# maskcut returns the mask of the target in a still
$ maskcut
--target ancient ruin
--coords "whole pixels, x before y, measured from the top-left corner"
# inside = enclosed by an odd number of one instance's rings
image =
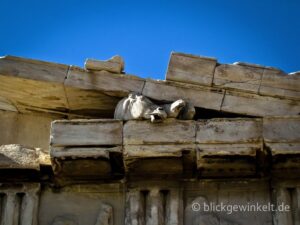
[[[217,59],[172,52],[165,80],[142,79],[124,72],[125,64],[120,55],[105,61],[87,59],[84,68],[10,56],[0,57],[0,225],[300,225],[300,72],[288,74],[276,68],[246,63],[220,64]]]

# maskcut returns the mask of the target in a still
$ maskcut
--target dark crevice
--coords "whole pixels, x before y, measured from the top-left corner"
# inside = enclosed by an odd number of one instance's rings
[[[202,108],[200,107],[195,107],[196,111],[196,113],[194,117],[194,120],[205,119],[222,118],[258,118],[258,117],[241,114],[225,112],[216,110]]]
[[[147,200],[149,195],[149,191],[147,190],[142,190],[141,192],[140,190],[141,199],[142,213],[142,217],[144,221],[143,221],[144,223],[142,224],[146,224],[147,212]]]

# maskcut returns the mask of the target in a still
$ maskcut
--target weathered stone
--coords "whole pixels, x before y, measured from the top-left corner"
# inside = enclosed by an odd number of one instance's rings
[[[258,142],[262,140],[262,119],[255,119],[239,118],[229,119],[216,119],[201,121],[197,122],[197,127],[196,142],[199,143],[239,143],[254,142]]]
[[[293,221],[293,217],[291,209],[292,201],[288,188],[284,188],[280,187],[282,188],[276,188],[273,192],[274,198],[275,196],[276,205],[281,205],[283,204],[288,206],[290,210],[286,211],[279,211],[275,212],[273,222],[274,220],[274,225],[289,224],[294,224]]]
[[[39,157],[35,149],[32,149],[24,147],[20,145],[13,144],[11,145],[1,145],[0,148],[0,169],[27,169],[40,170],[39,159]]]
[[[300,138],[300,116],[286,116],[284,117],[267,117],[263,118],[263,136],[265,141],[268,142],[282,143],[289,142],[299,142]]]
[[[256,93],[258,93],[259,88],[262,76],[264,69],[259,67],[254,66],[247,64],[232,64],[234,65],[227,64],[223,64],[216,67],[213,80],[213,86],[228,89],[236,89],[248,92],[248,91]]]
[[[200,177],[242,177],[253,176],[258,173],[257,169],[257,157],[262,150],[261,147],[261,143],[253,144],[254,143],[238,144],[222,144],[201,144],[197,145],[197,166],[199,173]]]
[[[59,112],[65,112],[68,107],[67,99],[66,98],[63,83],[48,82],[31,79],[25,79],[17,76],[1,75],[0,73],[0,80],[1,86],[0,91],[0,95],[13,105],[14,105],[19,112],[26,113],[29,111],[34,112],[32,111],[52,112],[57,110]],[[34,74],[38,71],[33,71]]]
[[[18,183],[7,187],[0,185],[0,195],[5,195],[6,201],[3,200],[1,207],[3,207],[0,216],[2,224],[9,225],[21,224],[28,225],[38,225],[38,216],[39,200],[40,184],[36,183]]]
[[[259,90],[259,94],[264,95],[275,96],[294,99],[300,100],[300,74],[294,74],[288,75],[282,72],[281,70],[269,69],[265,68],[264,72]]]
[[[124,155],[123,153],[126,174],[129,176],[143,176],[147,175],[149,177],[160,177],[164,175],[177,176],[181,176],[185,170],[189,170],[189,166],[184,164],[188,164],[192,165],[194,163],[192,157],[195,151],[195,145],[177,144],[179,145],[125,145],[124,148]]]
[[[124,187],[121,183],[112,181],[103,184],[99,183],[95,184],[95,181],[84,184],[70,185],[55,189],[48,186],[43,187],[43,193],[40,200],[39,217],[39,225],[52,225],[54,221],[62,221],[67,222],[71,221],[77,225],[85,224],[86,225],[124,225],[124,198],[123,189]]]
[[[69,119],[88,118],[92,119],[93,118],[99,118],[101,114],[101,118],[111,118],[114,113],[115,108],[120,99],[120,98],[107,95],[99,91],[88,90],[84,90],[79,88],[66,87],[65,89],[69,107],[69,111],[68,116]]]
[[[269,117],[263,118],[263,135],[266,147],[269,149],[272,156],[272,172],[273,176],[286,177],[299,177],[299,173],[297,172],[300,168],[300,129],[300,116],[287,116],[285,117]]]
[[[113,74],[106,71],[102,71],[88,72],[78,67],[71,66],[69,70],[67,78],[64,84],[67,87],[79,88],[85,90],[91,90],[100,91],[111,96],[124,97],[128,95],[131,92],[141,93],[145,82],[143,79],[128,75]]]
[[[201,176],[206,177],[214,176],[213,177],[251,176],[257,173],[256,169],[257,165],[256,156],[262,152],[262,119],[250,119],[238,118],[236,119],[216,119],[197,122],[196,142],[200,144],[197,145],[197,167]]]
[[[120,101],[116,107],[114,115],[114,119],[127,120],[142,120],[144,119],[149,120],[154,123],[155,122],[161,122],[167,118],[174,118],[191,119],[194,117],[195,111],[194,107],[188,106],[188,103],[181,99],[169,104],[164,104],[160,105],[154,104],[151,100],[144,96],[139,94],[131,93],[128,97],[124,98]]]
[[[125,123],[123,131],[123,135],[124,145],[131,145],[154,144],[183,144],[194,143],[195,139],[195,131],[196,127],[194,121],[181,121],[173,119],[169,119],[161,123],[157,123],[153,124],[147,121],[129,121]]]
[[[285,99],[281,99],[268,96],[261,96],[253,94],[233,91],[226,91],[225,96],[222,103],[221,111],[228,112],[232,112],[245,115],[254,116],[258,116],[262,117],[267,116],[275,116],[294,115],[298,115],[300,111],[300,106],[299,101]]]
[[[7,99],[1,96],[0,97],[0,110],[10,111],[17,112],[18,112],[18,110],[13,103],[12,103]]]
[[[107,72],[102,66],[98,72],[72,67],[7,57],[0,59],[0,144],[12,144],[0,147],[0,225],[64,225],[191,225],[214,224],[218,225],[289,224],[298,225],[300,220],[300,184],[299,180],[300,164],[298,73],[287,76],[275,68],[245,63],[236,63],[228,66],[220,65],[216,71],[217,75],[212,73],[216,64],[216,60],[175,53],[171,57],[167,79],[173,81],[152,81],[119,74],[122,68],[115,73]],[[118,101],[133,92],[138,96],[142,94],[164,110],[168,117],[183,119],[173,109],[185,102],[188,110],[196,106],[192,113],[196,113],[195,120],[184,120],[168,119],[160,123],[152,123],[148,121],[88,120],[92,118],[111,118]],[[200,204],[224,204],[228,206],[223,212],[213,211],[204,212],[197,210]],[[274,203],[276,207],[283,203],[291,208],[286,212],[268,210],[260,212],[263,207]],[[50,121],[63,118],[83,118],[79,120],[54,121],[51,132],[50,153],[48,153]],[[240,206],[254,206],[257,210],[227,211]],[[122,61],[118,56],[107,61],[122,67]],[[220,87],[210,87],[213,75],[219,83]],[[125,104],[121,104],[122,110],[130,109]],[[248,116],[262,118],[244,118]]]
[[[104,70],[109,72],[116,73],[120,74],[124,69],[124,63],[123,59],[119,56],[115,56],[110,59],[105,61],[103,61],[92,59],[87,59],[85,62],[85,69],[89,70],[98,71]]]
[[[196,107],[200,107],[209,109],[220,110],[224,93],[225,92],[219,89],[214,89],[206,87],[202,87],[194,85],[171,82],[155,81],[147,80],[144,88],[142,94],[148,97],[156,100],[165,101],[175,101],[178,99],[182,99],[192,104]]]
[[[94,119],[96,120],[73,120],[69,121],[65,120],[58,121],[54,121],[51,126],[52,131],[51,132],[50,144],[53,146],[92,146],[111,145],[113,146],[118,145],[122,145],[122,122],[117,120],[100,120]]]
[[[173,52],[171,55],[167,73],[166,80],[188,83],[201,84],[199,85],[211,86],[216,65],[217,62],[215,58],[212,58],[187,54]]]
[[[182,225],[182,213],[181,211],[183,203],[181,195],[181,191],[176,188],[177,184],[171,184],[167,182],[154,183],[152,182],[136,182],[132,183],[133,187],[129,186],[129,189],[126,193],[126,213],[125,224],[128,225],[136,224],[139,225],[157,225],[161,224],[172,225]]]
[[[9,56],[0,57],[0,75],[5,76],[27,79],[32,80],[43,81],[57,83],[63,83],[66,77],[69,66],[63,64],[53,63],[37,60],[27,59],[19,57]]]
[[[25,146],[29,146],[32,148],[40,148],[48,152],[49,150],[50,129],[51,121],[60,118],[53,115],[43,114],[23,114],[14,112],[6,111],[0,111],[0,128],[1,132],[0,139],[0,145],[5,145],[13,143],[18,144]]]

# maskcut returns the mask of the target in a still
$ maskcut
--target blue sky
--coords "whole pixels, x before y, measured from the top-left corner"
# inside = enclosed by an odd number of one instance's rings
[[[0,0],[0,55],[13,55],[62,63],[83,66],[85,58],[107,59],[114,55],[119,54],[125,59],[125,72],[143,77],[149,77],[157,79],[164,79],[171,51],[176,51],[207,56],[216,57],[220,63],[231,63],[237,61],[249,62],[277,67],[288,73],[300,70],[300,0],[244,0],[170,1],[128,1],[89,1],[25,0],[27,1]]]

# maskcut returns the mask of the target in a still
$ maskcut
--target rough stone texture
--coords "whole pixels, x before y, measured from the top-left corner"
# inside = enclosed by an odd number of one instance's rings
[[[263,120],[263,132],[264,140],[267,142],[299,142],[300,138],[300,117],[298,116],[292,116],[288,117],[265,117]]]
[[[157,104],[153,103],[150,99],[142,95],[134,93],[130,93],[128,97],[123,98],[117,105],[115,109],[114,115],[114,119],[119,119],[124,121],[131,120],[149,120],[154,123],[157,122],[161,122],[167,118],[192,119],[195,114],[195,108],[189,103],[181,99],[179,99],[173,102],[165,104]]]
[[[265,116],[294,115],[298,115],[300,112],[300,105],[299,101],[292,100],[286,99],[281,99],[268,96],[261,96],[253,94],[233,91],[226,91],[225,96],[222,103],[221,111],[228,112],[233,112],[244,115],[264,117]]]
[[[152,123],[145,121],[129,121],[125,123],[123,131],[124,149],[124,158],[125,170],[130,174],[142,176],[146,174],[149,176],[161,176],[162,174],[171,175],[176,175],[180,176],[184,172],[185,168],[184,161],[190,162],[191,158],[188,154],[195,151],[195,135],[196,127],[194,121],[183,121],[172,119],[168,119],[161,123],[152,124]],[[152,167],[154,163],[156,166]]]
[[[250,119],[236,118],[234,119],[216,119],[198,122],[197,125],[196,142],[198,143],[197,158],[197,167],[201,175],[205,177],[208,176],[220,177],[229,176],[247,176],[256,174],[257,160],[257,156],[262,153],[262,121],[259,119]]]
[[[113,160],[111,154],[113,153],[122,154],[122,122],[117,120],[73,120],[69,121],[65,120],[66,121],[53,121],[51,128],[51,142],[50,140],[51,149],[50,153],[54,172],[61,175],[76,177],[83,179],[86,177],[94,178],[103,177],[109,177],[113,172],[110,160]]]
[[[72,66],[69,70],[68,75],[65,82],[65,87],[75,87],[86,90],[95,90],[103,92],[106,94],[119,97],[125,97],[128,93],[132,92],[141,93],[144,84],[144,80],[140,78],[128,75],[113,74],[107,71],[88,72],[78,67],[74,67]]]
[[[265,69],[259,90],[259,94],[266,95],[282,97],[285,97],[299,100],[300,98],[300,74],[292,74],[288,75],[283,73],[281,70],[269,69]]]
[[[299,84],[298,73],[287,75],[275,68],[245,63],[237,63],[230,65],[220,65],[213,59],[175,53],[171,57],[167,79],[172,81],[155,81],[142,79],[105,70],[95,72],[76,67],[10,57],[0,58],[0,145],[11,144],[0,148],[0,215],[0,225],[82,225],[243,225],[300,225],[300,175]],[[185,121],[172,119],[156,124],[145,121],[87,120],[91,118],[112,118],[114,109],[120,99],[132,92],[145,95],[159,105],[181,99],[197,107],[195,120]],[[193,205],[206,203],[245,206],[252,204],[267,205],[271,203],[277,206],[283,203],[292,209],[286,212],[268,210],[264,212],[242,211],[228,213],[228,209],[221,212],[211,210],[206,212],[192,210]],[[50,121],[61,119],[82,118],[86,120],[54,121],[51,133],[50,154],[48,152]],[[109,61],[121,65],[120,59],[116,58]],[[244,118],[257,116],[262,118]],[[235,113],[241,114],[239,119]]]
[[[68,102],[69,108],[69,113],[67,114],[69,119],[88,118],[95,118],[93,119],[99,118],[99,114],[103,118],[111,118],[114,113],[115,108],[120,99],[115,97],[109,96],[99,91],[89,90],[84,90],[79,88],[65,87],[66,97]]]
[[[224,93],[222,90],[212,89],[213,88],[204,87],[193,85],[171,82],[155,81],[147,80],[143,90],[142,94],[156,100],[165,101],[175,101],[178,99],[182,99],[192,104],[196,107],[201,107],[209,109],[220,110]]]
[[[87,59],[85,62],[85,69],[95,71],[100,71],[102,70],[114,73],[118,73],[119,74],[123,71],[124,67],[124,63],[123,59],[119,56],[115,56],[110,59],[105,61],[103,61],[92,59]]]
[[[0,168],[3,169],[11,169],[9,168],[18,169],[30,169],[39,170],[39,157],[35,149],[32,149],[28,148],[18,145],[12,144],[14,145],[1,145],[0,148]]]
[[[125,224],[128,225],[136,224],[139,225],[158,225],[162,224],[171,225],[182,225],[182,208],[183,206],[181,189],[178,189],[178,183],[174,182],[153,182],[138,182],[132,183],[128,186],[128,190],[126,193],[126,213]]]
[[[283,203],[289,206],[290,210],[286,212],[278,211],[274,213],[273,220],[273,224],[275,225],[286,224],[291,225],[295,224],[298,225],[300,222],[300,184],[299,180],[279,179],[281,180],[277,180],[272,183],[273,193],[272,191],[272,196],[276,204],[279,205]]]
[[[47,151],[49,150],[50,129],[51,121],[59,118],[52,115],[32,114],[22,114],[14,112],[0,111],[0,145],[15,144],[19,144],[33,148],[41,148]]]
[[[128,121],[124,126],[124,132],[123,136],[125,145],[152,144],[179,144],[194,143],[195,137],[195,121],[184,121],[172,119],[168,119],[163,123],[159,123],[153,124],[147,121]]]
[[[1,205],[2,209],[0,215],[1,221],[3,225],[14,225],[18,224],[27,225],[38,225],[39,198],[40,190],[40,183],[16,183],[18,184],[13,184],[9,186],[2,184],[0,186],[0,196],[4,199],[0,199],[2,204]]]
[[[53,63],[37,60],[27,59],[19,57],[11,56],[0,57],[0,75],[5,76],[20,78],[33,80],[50,82],[57,83],[63,83],[66,77],[68,68],[69,66],[63,64]]]
[[[50,144],[53,146],[90,146],[113,145],[122,145],[122,122],[117,120],[98,120],[76,120],[54,121],[51,126],[51,133]]]
[[[49,111],[49,112],[58,110],[59,111],[64,111],[68,108],[68,104],[65,97],[65,93],[63,83],[47,83],[47,82],[30,79],[26,79],[14,76],[0,75],[0,82],[1,84],[0,95],[9,101],[19,112],[26,113],[29,111]]]
[[[295,116],[296,117],[267,117],[263,119],[263,133],[266,146],[270,149],[272,156],[272,173],[277,176],[292,177],[297,176],[296,174],[300,167],[300,118]],[[284,170],[287,173],[283,173]]]
[[[192,176],[193,164],[197,166],[199,175],[203,177],[242,177],[253,176],[270,171],[265,171],[271,163],[279,174],[284,174],[285,168],[298,168],[298,158],[289,161],[289,156],[298,155],[299,137],[298,138],[299,117],[295,116],[287,117],[270,117],[262,119],[246,118],[216,119],[197,121],[185,121],[173,119],[168,119],[161,123],[152,123],[148,121],[127,121],[123,126],[120,121],[110,120],[87,120],[57,121],[53,123],[52,130],[51,155],[55,173],[72,174],[72,159],[74,159],[74,172],[79,165],[79,159],[81,164],[88,164],[89,160],[98,162],[88,169],[82,170],[76,176],[80,174],[101,174],[98,170],[102,169],[103,174],[107,175],[112,171],[111,154],[123,155],[126,176],[139,175],[157,176],[168,175],[184,175],[188,171]],[[283,157],[287,162],[277,169],[278,156]],[[263,148],[263,142],[271,151],[273,162],[269,161],[268,150]],[[118,172],[123,169],[119,164]],[[154,162],[157,166],[153,168]]]
[[[124,203],[122,191],[122,184],[112,182],[108,184],[85,184],[69,185],[66,187],[59,189],[59,192],[55,192],[51,187],[45,187],[40,200],[39,219],[39,225],[52,225],[55,220],[60,221],[73,221],[74,224],[95,225],[124,225],[124,212],[123,207]]]
[[[182,98],[197,107],[255,116],[286,115],[297,115],[299,111],[299,73],[284,75],[279,69],[244,63],[218,65],[213,75],[210,74],[216,63],[214,59],[199,57],[179,53],[175,53],[171,58],[170,68],[174,68],[166,78],[171,82],[156,82],[152,80],[146,80],[128,75],[123,75],[111,73],[106,70],[96,71],[87,71],[77,67],[12,57],[6,57],[0,58],[0,79],[2,86],[0,93],[0,108],[7,110],[28,113],[35,111],[53,113],[71,118],[91,118],[100,115],[112,118],[113,109],[121,97],[125,97],[131,92],[142,93],[146,96],[161,101],[172,101]],[[207,87],[211,82],[213,76],[213,88]],[[197,76],[191,75],[197,72]],[[184,69],[185,73],[181,73]],[[225,90],[226,94],[224,99]]]
[[[208,86],[211,86],[217,61],[213,58],[198,56],[187,54],[173,52],[170,57],[170,60],[166,77],[166,80],[181,82],[187,83],[191,83]]]
[[[213,85],[214,86],[229,89],[237,89],[258,93],[259,88],[262,76],[264,69],[262,68],[245,65],[239,65],[237,64],[233,65],[227,64],[223,64],[218,66],[217,66],[214,74]]]
[[[203,121],[199,121],[197,124],[198,128],[196,139],[196,143],[238,143],[253,142],[257,142],[261,141],[262,137],[262,121],[263,120],[259,119],[233,118],[235,119],[215,119]]]

